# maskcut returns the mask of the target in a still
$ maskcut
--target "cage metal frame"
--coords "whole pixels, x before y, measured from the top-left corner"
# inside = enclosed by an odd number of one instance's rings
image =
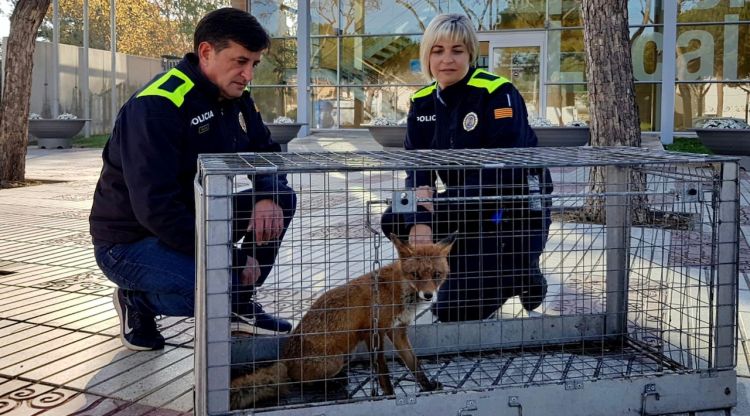
[[[195,184],[197,223],[197,269],[195,363],[195,414],[223,414],[229,412],[230,366],[238,360],[254,361],[276,357],[279,340],[236,341],[231,338],[229,328],[231,275],[231,196],[234,176],[241,175],[377,170],[394,172],[415,169],[606,167],[606,310],[599,314],[420,325],[410,327],[410,337],[417,355],[469,351],[475,345],[492,345],[504,348],[554,345],[562,341],[616,339],[627,335],[630,222],[628,182],[631,170],[661,164],[688,164],[713,166],[720,174],[717,183],[720,191],[711,196],[718,205],[716,239],[713,244],[717,254],[712,287],[715,291],[709,367],[701,370],[587,381],[557,383],[398,397],[394,400],[374,400],[318,405],[313,414],[335,415],[372,414],[452,414],[465,415],[496,414],[498,409],[507,409],[509,414],[609,414],[603,408],[622,413],[659,414],[711,409],[728,409],[736,403],[736,370],[737,296],[739,224],[739,168],[736,158],[650,151],[645,149],[620,147],[606,148],[573,148],[453,150],[447,151],[397,151],[318,153],[258,153],[200,156]],[[267,413],[290,415],[310,414],[310,408],[292,408]],[[560,409],[561,401],[570,405]],[[704,393],[696,398],[696,390]]]

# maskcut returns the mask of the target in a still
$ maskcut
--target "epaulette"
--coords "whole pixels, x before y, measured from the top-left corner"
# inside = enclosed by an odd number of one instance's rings
[[[413,103],[416,99],[428,96],[432,94],[436,89],[436,83],[433,83],[418,90],[411,96],[411,100]]]
[[[160,96],[168,99],[179,108],[184,102],[185,97],[194,86],[194,82],[184,73],[176,68],[170,70],[143,89],[136,97],[138,98],[146,96]]]
[[[484,88],[491,94],[502,85],[511,82],[505,78],[481,69],[476,69],[467,83],[467,85],[478,88]]]

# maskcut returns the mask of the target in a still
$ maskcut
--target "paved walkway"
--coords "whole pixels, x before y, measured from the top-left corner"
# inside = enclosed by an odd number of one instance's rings
[[[29,152],[26,178],[49,181],[41,185],[0,191],[0,415],[64,414],[110,415],[179,415],[192,413],[193,399],[193,328],[192,319],[164,318],[159,323],[169,343],[164,351],[134,353],[122,347],[118,338],[118,320],[111,302],[112,284],[102,276],[93,259],[87,221],[93,191],[101,166],[100,149],[44,150],[31,148]],[[343,131],[323,137],[311,137],[294,140],[289,147],[291,151],[335,150],[380,150],[380,145],[358,133]],[[744,377],[750,377],[745,343],[750,325],[750,295],[747,272],[741,275],[739,373]],[[750,415],[750,384],[742,377],[739,384],[740,404],[733,414]],[[750,207],[750,180],[745,173],[742,185],[742,206]],[[750,237],[750,221],[744,217],[743,238]]]

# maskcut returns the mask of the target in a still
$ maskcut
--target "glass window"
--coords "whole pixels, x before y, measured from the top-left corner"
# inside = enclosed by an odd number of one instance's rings
[[[443,12],[458,13],[467,15],[475,25],[476,30],[518,29],[539,28],[544,28],[546,11],[545,7],[546,0],[506,1],[464,0],[448,0],[443,3]]]
[[[564,125],[574,120],[590,121],[588,96],[586,84],[569,84],[565,85],[547,85],[547,107],[545,117],[555,125]],[[657,131],[660,127],[659,119],[661,88],[660,84],[654,83],[644,83],[635,85],[636,101],[639,112],[642,131]]]
[[[311,85],[338,85],[337,65],[338,61],[338,51],[337,47],[338,43],[338,38],[312,38],[311,43]]]
[[[693,128],[707,118],[716,117],[730,117],[748,121],[750,106],[750,83],[738,84],[712,83],[678,83],[676,87],[675,102],[675,130],[683,130]]]
[[[253,85],[295,85],[297,82],[297,42],[293,39],[278,39],[272,39],[270,48],[264,55],[254,74]]]
[[[750,24],[729,24],[723,25],[677,26],[677,77],[679,81],[724,80],[750,79]]]
[[[337,35],[341,33],[339,25],[339,4],[338,0],[310,0],[310,6],[311,24],[310,29],[311,35]]]
[[[547,107],[545,117],[555,125],[564,125],[574,120],[589,121],[589,106],[587,89],[585,84],[569,84],[567,85],[547,85],[547,99],[546,103]]]
[[[396,122],[405,123],[410,103],[410,96],[420,87],[406,86],[394,86],[392,87],[342,87],[340,100],[334,111],[334,116],[338,115],[340,127],[358,128],[370,123],[374,117],[384,117]]]
[[[564,29],[560,30],[552,30],[548,31],[547,55],[548,56],[547,69],[547,78],[549,82],[586,82],[586,75],[585,56],[582,29]]]
[[[385,0],[379,1],[357,0],[342,0],[342,21],[341,28],[343,34],[385,34],[422,33],[434,16],[438,15],[438,2],[427,0]]]
[[[678,12],[677,19],[678,23],[715,22],[722,22],[734,20],[750,20],[750,3],[740,0],[694,0],[690,1],[682,1],[678,2]]]
[[[663,24],[663,14],[662,1],[656,0],[628,0],[628,11],[629,25],[635,26],[640,25]]]
[[[297,8],[298,4],[297,0],[253,0],[251,6],[251,12],[272,37],[277,37],[296,36],[297,30]]]
[[[251,93],[254,101],[265,123],[272,123],[277,117],[282,116],[290,118],[296,122],[297,118],[297,89],[290,87],[263,87],[254,85],[251,89]]]
[[[661,110],[661,103],[660,99],[661,95],[661,88],[660,84],[654,83],[635,84],[636,103],[638,107],[640,122],[640,127],[642,131],[658,131],[660,128],[660,119],[659,115]]]
[[[553,27],[577,27],[583,25],[580,8],[581,0],[549,0],[548,5],[549,19]]]
[[[419,87],[405,86],[394,86],[392,87],[343,87],[339,88],[331,87],[316,87],[312,89],[313,110],[312,123],[312,128],[359,128],[372,122],[374,117],[384,117],[396,122],[404,123],[409,109],[411,95]]]
[[[312,128],[333,128],[338,127],[338,113],[333,111],[337,104],[338,98],[338,88],[334,87],[311,87],[312,109]]]
[[[633,67],[634,77],[636,81],[661,81],[663,38],[662,27],[642,27],[630,27],[631,52],[633,63]]]
[[[489,21],[484,25],[489,29],[493,30],[504,29],[515,29],[544,28],[546,15],[546,0],[531,0],[527,1],[491,2],[481,1],[477,1],[478,5],[481,4],[484,9],[490,9],[488,15]]]
[[[347,37],[341,39],[341,84],[427,84],[427,79],[421,74],[419,60],[419,36],[371,36],[369,37]]]

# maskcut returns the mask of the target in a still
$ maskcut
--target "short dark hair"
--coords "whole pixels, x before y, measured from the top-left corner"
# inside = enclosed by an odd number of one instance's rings
[[[194,52],[198,54],[198,46],[203,42],[208,42],[219,51],[227,47],[230,40],[253,52],[258,52],[269,48],[271,42],[268,34],[255,17],[244,11],[235,8],[227,7],[217,9],[208,13],[199,21],[194,33]]]

